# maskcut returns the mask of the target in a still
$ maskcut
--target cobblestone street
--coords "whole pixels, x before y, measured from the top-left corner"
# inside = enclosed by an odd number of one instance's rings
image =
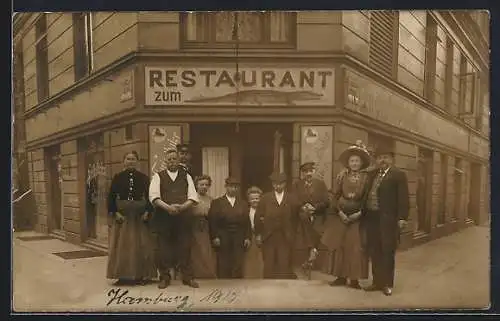
[[[370,309],[453,308],[488,308],[489,301],[489,227],[472,227],[453,235],[398,253],[396,260],[396,283],[393,295],[387,298],[381,293],[372,293],[344,288],[332,288],[325,283],[331,278],[319,273],[314,273],[311,281],[303,280],[286,281],[252,280],[200,280],[201,288],[194,290],[183,286],[177,280],[165,291],[158,290],[155,284],[133,287],[114,288],[105,277],[106,257],[64,260],[51,253],[75,250],[82,248],[59,240],[21,241],[17,232],[14,236],[13,267],[13,308],[15,312],[54,311],[185,311],[230,310],[237,311],[260,310],[312,310]],[[129,297],[136,298],[132,305]],[[21,235],[37,235],[30,232]]]

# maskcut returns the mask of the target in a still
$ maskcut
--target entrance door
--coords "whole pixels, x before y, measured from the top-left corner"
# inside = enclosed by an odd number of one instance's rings
[[[430,232],[431,224],[430,216],[432,212],[431,210],[432,198],[432,151],[424,149],[419,149],[419,156],[417,168],[417,188],[416,197],[418,217],[418,231],[427,233]]]
[[[85,159],[86,177],[85,185],[86,213],[86,227],[87,225],[86,237],[97,241],[103,244],[107,244],[108,236],[108,218],[106,202],[106,196],[108,188],[106,180],[106,168],[104,162],[104,153],[102,135],[98,135],[90,137],[83,143],[86,147]]]
[[[455,158],[455,165],[453,178],[454,192],[454,210],[451,215],[454,220],[458,219],[461,215],[462,209],[462,177],[463,173],[462,164],[462,160],[459,158]]]
[[[241,179],[241,189],[243,197],[247,188],[253,185],[257,186],[266,191],[271,190],[270,175],[273,171],[275,164],[275,155],[280,155],[278,164],[281,170],[289,175],[291,166],[292,126],[288,124],[260,124],[240,123],[237,129],[234,123],[225,123],[197,124],[190,124],[190,142],[193,157],[192,161],[194,177],[201,174],[210,175],[213,182],[210,194],[217,197],[223,194],[223,186],[226,174]],[[277,131],[281,136],[278,147],[278,152],[276,152],[275,134]]]
[[[477,224],[479,223],[480,200],[481,186],[481,165],[474,163],[471,165],[470,180],[469,193],[468,216],[471,219]]]
[[[48,173],[49,177],[48,180],[49,198],[50,220],[50,224],[49,226],[50,230],[57,231],[62,230],[64,225],[63,219],[62,188],[62,181],[61,162],[60,145],[47,148]]]
[[[242,163],[241,167],[242,175],[242,188],[244,191],[251,186],[257,186],[266,192],[272,190],[272,185],[269,178],[276,166],[281,171],[290,176],[290,172],[292,137],[292,127],[287,125],[279,124],[245,124],[240,126],[241,134]],[[276,142],[276,136],[280,138]]]

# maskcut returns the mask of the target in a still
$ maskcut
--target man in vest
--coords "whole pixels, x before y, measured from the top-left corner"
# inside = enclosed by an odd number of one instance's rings
[[[369,180],[371,185],[366,202],[365,218],[367,235],[367,246],[368,254],[372,263],[373,284],[364,290],[371,291],[382,291],[386,296],[391,296],[394,281],[395,263],[395,253],[398,245],[401,230],[405,228],[409,212],[409,198],[407,177],[404,172],[393,165],[394,155],[390,147],[386,146],[381,146],[376,149],[375,153],[378,169],[369,173]]]
[[[193,218],[190,211],[191,207],[199,201],[192,177],[179,166],[179,158],[177,150],[167,150],[166,157],[166,169],[153,175],[149,190],[149,199],[155,208],[154,223],[157,238],[156,257],[156,262],[160,275],[160,282],[158,286],[161,290],[170,285],[171,280],[170,269],[179,266],[182,277],[182,283],[194,288],[200,287],[194,279],[190,259],[190,251],[191,247]]]

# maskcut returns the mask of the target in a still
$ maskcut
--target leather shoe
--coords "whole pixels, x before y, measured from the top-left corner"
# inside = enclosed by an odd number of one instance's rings
[[[170,278],[166,278],[168,279],[161,279],[159,285],[158,283],[158,288],[160,289],[164,289],[170,285]]]
[[[183,284],[193,288],[199,288],[199,284],[194,280],[190,279],[192,280],[183,280],[182,282]]]
[[[335,280],[328,283],[331,286],[343,286],[347,284],[347,280],[344,278],[339,278],[335,279]]]
[[[383,290],[384,295],[389,296],[393,295],[392,294],[392,288],[388,287],[384,287]]]
[[[357,289],[361,289],[361,287],[358,281],[351,281],[349,285],[350,288]]]
[[[371,285],[363,289],[368,292],[380,291],[381,289],[382,288],[374,284]]]

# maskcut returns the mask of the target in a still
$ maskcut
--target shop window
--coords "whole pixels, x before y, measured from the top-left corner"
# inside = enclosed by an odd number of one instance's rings
[[[292,47],[295,42],[295,13],[278,11],[272,12],[245,12],[225,11],[223,12],[197,12],[183,13],[181,16],[181,22],[183,30],[183,44],[187,47],[233,47],[236,43],[242,47],[262,47],[271,46]]]
[[[47,40],[47,19],[46,14],[43,13],[37,21],[35,25],[36,47],[36,70],[38,98],[38,102],[42,102],[49,97],[49,78],[48,63]]]
[[[432,177],[433,171],[432,167],[433,163],[432,151],[420,147],[417,162],[417,185],[416,196],[418,223],[417,231],[426,233],[430,232],[430,211],[432,199]]]
[[[370,65],[376,70],[390,77],[395,77],[396,75],[398,38],[398,30],[399,20],[397,11],[385,11],[374,11],[371,13],[370,24],[370,38],[369,61]]]
[[[74,68],[75,76],[75,81],[77,81],[88,75],[92,69],[92,36],[91,17],[91,13],[73,13],[72,20],[73,18],[73,38],[74,58],[75,64]]]

